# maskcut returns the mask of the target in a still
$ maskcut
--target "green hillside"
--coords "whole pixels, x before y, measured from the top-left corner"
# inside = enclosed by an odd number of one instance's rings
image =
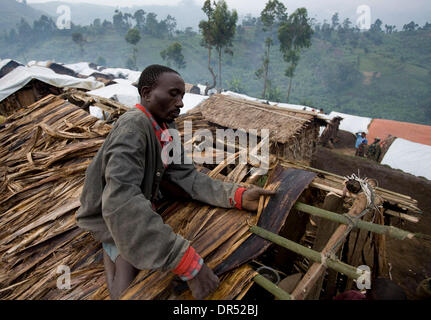
[[[312,46],[303,52],[293,82],[291,97],[289,103],[305,104],[328,111],[337,111],[364,116],[427,124],[431,126],[431,30],[424,28],[408,31],[386,33],[382,31],[356,32],[352,29],[340,29],[325,33],[318,28],[313,37]],[[96,62],[101,56],[110,67],[125,67],[127,61],[132,54],[132,47],[123,39],[127,29],[116,28],[111,25],[103,26],[90,26],[73,30],[54,30],[49,33],[30,37],[32,41],[25,41],[25,34],[13,39],[3,37],[0,41],[0,58],[13,58],[23,62],[27,60],[54,60],[58,62],[71,63],[82,61]],[[257,97],[261,96],[263,85],[262,81],[256,78],[255,73],[262,63],[263,49],[265,35],[261,31],[259,23],[244,23],[238,27],[233,48],[233,56],[225,54],[223,58],[222,77],[223,87]],[[201,36],[190,30],[178,31],[173,36],[143,32],[141,40],[138,44],[138,68],[143,69],[146,65],[154,63],[164,63],[159,53],[175,41],[181,43],[187,67],[180,71],[186,81],[192,83],[212,82],[207,66],[207,50],[200,45]],[[287,64],[284,64],[276,41],[271,52],[270,71],[274,99],[285,103],[289,80],[283,75]],[[72,32],[81,32],[87,41],[83,46],[83,55],[79,46],[72,41]],[[216,66],[215,52],[213,52],[212,66]]]
[[[0,0],[0,31],[3,32],[15,26],[20,22],[21,18],[23,18],[31,24],[34,20],[39,19],[40,15],[47,14],[42,11],[37,10],[28,5],[18,2],[14,0]]]

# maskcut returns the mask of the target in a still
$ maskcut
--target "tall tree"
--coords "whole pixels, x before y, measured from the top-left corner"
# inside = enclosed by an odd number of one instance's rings
[[[280,50],[283,54],[283,58],[289,65],[285,72],[285,75],[290,78],[287,99],[287,103],[289,100],[294,73],[299,61],[301,49],[311,47],[311,37],[313,33],[307,11],[305,8],[300,8],[293,12],[289,17],[280,27],[278,31],[278,36],[280,43]]]
[[[331,26],[333,30],[336,30],[338,28],[339,24],[339,15],[338,13],[334,13],[334,14],[331,19],[332,25],[333,26]]]
[[[167,61],[168,66],[170,67],[172,62],[177,68],[182,69],[186,67],[186,63],[184,59],[184,57],[182,53],[182,47],[180,43],[176,42],[172,43],[169,47],[159,53],[164,61]]]
[[[177,25],[176,19],[170,15],[168,15],[164,21],[166,25],[166,27],[168,34],[168,38],[172,38]]]
[[[144,31],[145,21],[145,16],[146,12],[144,10],[140,9],[136,11],[133,16],[136,22],[136,28],[137,28],[142,32]]]
[[[129,44],[133,45],[133,55],[134,69],[137,69],[137,51],[138,53],[137,45],[141,38],[139,30],[136,28],[131,28],[126,35],[125,39]]]
[[[215,88],[216,84],[216,76],[212,67],[211,66],[211,58],[212,48],[214,43],[212,29],[213,19],[213,15],[214,9],[211,3],[211,0],[206,0],[202,8],[207,17],[207,20],[201,20],[199,24],[199,28],[202,34],[202,38],[201,45],[202,46],[208,49],[208,69],[210,72],[212,77],[213,83],[212,85],[207,85],[205,89],[205,95],[207,95],[209,90]],[[187,28],[186,33],[187,35]]]
[[[225,49],[224,52],[232,55],[234,53],[229,49],[233,46],[232,41],[235,34],[236,28],[236,24],[238,17],[236,10],[229,11],[225,0],[220,0],[215,4],[215,8],[213,14],[213,20],[211,25],[213,44],[218,53],[218,69],[219,85],[218,92],[220,93],[222,88],[221,87],[222,83],[221,70],[222,50]]]
[[[263,24],[262,30],[268,34],[265,40],[265,51],[264,55],[263,64],[261,68],[257,70],[256,74],[258,78],[263,78],[264,86],[262,96],[265,100],[267,88],[269,84],[269,71],[270,53],[270,49],[273,43],[273,29],[274,25],[278,25],[282,22],[286,21],[287,17],[286,8],[282,3],[277,0],[269,0],[264,8],[261,13],[260,18]]]

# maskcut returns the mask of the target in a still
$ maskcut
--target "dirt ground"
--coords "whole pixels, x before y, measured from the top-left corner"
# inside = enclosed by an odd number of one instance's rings
[[[361,177],[366,177],[378,180],[379,186],[386,189],[410,196],[418,201],[418,207],[424,212],[418,224],[412,223],[401,220],[397,218],[391,218],[391,224],[402,229],[431,235],[431,181],[405,173],[366,159],[353,156],[355,150],[342,145],[340,149],[328,149],[319,146],[312,162],[313,167],[340,175],[345,176],[353,173],[358,174],[358,169]],[[415,293],[418,285],[424,278],[431,277],[431,241],[412,239],[414,240],[396,240],[387,238],[387,258],[392,267],[391,271],[392,279],[404,289],[409,299],[418,299]]]

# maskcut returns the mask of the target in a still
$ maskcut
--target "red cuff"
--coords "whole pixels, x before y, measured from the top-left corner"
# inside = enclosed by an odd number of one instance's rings
[[[183,256],[180,262],[176,268],[172,272],[178,275],[182,280],[187,281],[192,279],[199,272],[201,268],[203,263],[203,259],[196,253],[195,249],[191,246],[189,247]]]
[[[242,210],[242,196],[245,191],[248,189],[241,187],[236,190],[234,198],[235,202],[235,207],[240,210]]]

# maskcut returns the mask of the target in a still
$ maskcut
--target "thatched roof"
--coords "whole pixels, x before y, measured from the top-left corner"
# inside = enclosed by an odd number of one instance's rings
[[[193,113],[200,112],[206,120],[224,127],[235,129],[242,129],[246,130],[253,129],[270,129],[271,139],[280,143],[285,143],[296,134],[301,132],[307,125],[315,119],[316,115],[311,112],[290,109],[272,106],[257,102],[241,99],[219,94],[215,94],[195,108],[188,112]]]

